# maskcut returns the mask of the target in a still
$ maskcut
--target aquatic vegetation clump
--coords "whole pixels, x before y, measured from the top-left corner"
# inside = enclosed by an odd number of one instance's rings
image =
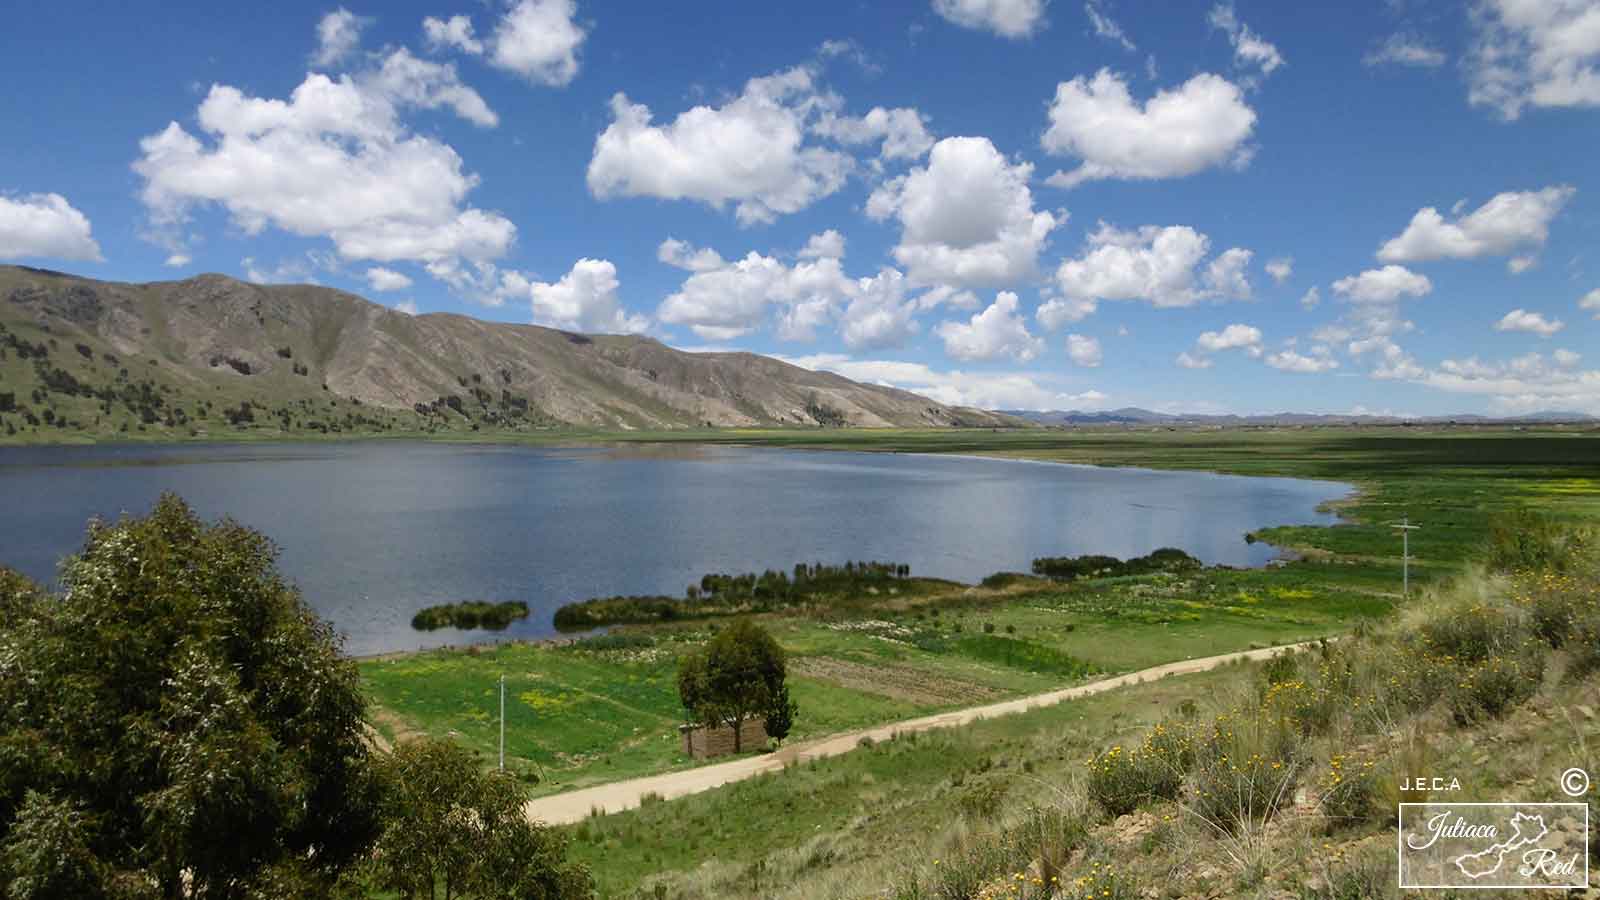
[[[430,631],[442,628],[503,630],[516,620],[527,617],[530,611],[526,601],[513,601],[494,603],[475,601],[469,601],[425,607],[415,614],[411,624],[415,630]]]
[[[1179,549],[1167,547],[1158,549],[1146,556],[1121,560],[1115,557],[1100,555],[1087,555],[1075,557],[1045,557],[1032,560],[1033,574],[1059,578],[1096,578],[1129,576],[1165,572],[1191,571],[1202,567],[1201,561]]]

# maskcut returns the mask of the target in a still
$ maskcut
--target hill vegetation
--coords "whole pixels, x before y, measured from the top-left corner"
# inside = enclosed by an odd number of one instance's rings
[[[572,426],[633,429],[764,425],[821,426],[942,426],[1018,424],[1018,420],[985,412],[947,407],[920,396],[743,353],[690,354],[638,336],[577,334],[529,325],[486,322],[452,314],[406,315],[348,293],[310,285],[255,285],[216,275],[142,285],[104,282],[38,269],[0,265],[0,441],[35,442],[99,439],[415,434],[526,435]]]

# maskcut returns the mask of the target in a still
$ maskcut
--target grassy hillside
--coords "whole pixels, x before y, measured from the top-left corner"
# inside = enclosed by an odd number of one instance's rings
[[[344,292],[308,285],[255,285],[212,274],[177,282],[118,284],[22,267],[0,266],[0,441],[17,443],[104,439],[261,438],[334,434],[525,435],[571,426],[629,429],[704,426],[940,426],[1013,424],[1006,416],[946,407],[914,394],[811,371],[752,354],[688,354],[641,336],[579,334],[440,313],[413,317]]]
[[[1316,651],[1151,684],[949,731],[900,738],[754,780],[572,826],[575,853],[595,867],[604,896],[696,898],[1051,898],[1258,897],[1355,898],[1396,896],[1394,809],[1402,801],[1566,801],[1557,776],[1573,765],[1596,771],[1600,741],[1600,565],[1594,544],[1557,529],[1555,553],[1526,552],[1536,541],[1513,540],[1511,549],[1434,586],[1379,623]],[[1406,778],[1435,774],[1460,780],[1460,791],[1406,788]],[[1550,822],[1557,831],[1581,828],[1581,822]],[[1600,845],[1589,843],[1591,862],[1600,861]],[[1591,818],[1600,796],[1590,787]]]

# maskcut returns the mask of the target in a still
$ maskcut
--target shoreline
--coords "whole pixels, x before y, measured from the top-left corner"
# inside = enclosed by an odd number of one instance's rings
[[[1225,471],[1223,466],[1204,468],[1181,465],[1162,467],[1146,464],[1124,465],[1113,461],[1087,462],[1029,456],[1029,449],[995,449],[944,453],[933,450],[911,450],[850,446],[776,446],[763,442],[760,435],[723,434],[719,441],[714,432],[701,436],[685,434],[683,439],[652,440],[657,434],[631,440],[626,433],[613,434],[609,440],[597,435],[549,433],[527,440],[464,439],[387,435],[373,437],[328,437],[307,441],[292,437],[269,441],[208,440],[204,441],[131,441],[105,445],[129,448],[244,448],[305,444],[309,447],[356,446],[372,439],[388,444],[411,442],[419,446],[435,444],[490,448],[525,447],[536,449],[585,448],[601,450],[618,447],[678,446],[711,449],[735,447],[745,450],[801,450],[816,453],[883,453],[931,459],[947,458],[974,461],[1064,466],[1081,470],[1098,469],[1167,474],[1199,474],[1228,479],[1278,479],[1339,489],[1342,495],[1318,501],[1315,511],[1333,516],[1334,521],[1285,526],[1281,523],[1261,525],[1245,533],[1251,535],[1281,527],[1328,529],[1357,522],[1350,511],[1372,493],[1374,486],[1366,479],[1346,481],[1275,474],[1247,474]],[[346,657],[359,662],[409,658],[437,650],[456,652],[473,648],[492,648],[501,644],[561,646],[582,638],[559,633],[498,639],[492,633],[433,646],[348,653]],[[1263,541],[1275,554],[1255,565],[1225,566],[1237,570],[1264,570],[1308,557],[1293,545]],[[936,432],[959,437],[966,433],[957,429]],[[788,432],[810,436],[813,430]],[[885,429],[883,433],[890,436],[901,430]],[[971,589],[976,583],[954,582]],[[1099,434],[1122,432],[1126,429],[1112,429]],[[1034,452],[1048,452],[1048,448],[1034,448]]]

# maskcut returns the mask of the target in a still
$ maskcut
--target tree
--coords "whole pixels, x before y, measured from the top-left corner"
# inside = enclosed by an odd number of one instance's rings
[[[510,775],[485,772],[475,756],[451,741],[427,738],[400,745],[379,767],[384,786],[385,827],[375,846],[369,869],[375,883],[406,898],[433,898],[439,894],[457,900],[565,900],[592,896],[593,886],[586,867],[565,861],[565,840],[553,831],[529,821],[524,812],[527,791]]]
[[[780,741],[786,738],[792,729],[794,718],[798,711],[798,705],[790,699],[787,685],[783,684],[774,695],[765,716],[765,730],[771,738]]]
[[[377,799],[364,738],[365,703],[353,662],[342,656],[334,630],[315,616],[275,571],[275,550],[263,536],[231,522],[202,523],[182,501],[168,494],[148,517],[91,525],[83,550],[62,566],[63,595],[51,599],[13,572],[0,577],[0,895],[37,895],[31,884],[96,878],[98,887],[73,890],[84,897],[143,884],[158,897],[241,897],[270,891],[294,871],[299,896],[326,894],[351,862],[365,853],[377,831]],[[71,868],[39,868],[54,855],[70,861]]]
[[[739,620],[723,630],[702,649],[686,656],[680,665],[679,676],[680,699],[692,719],[707,725],[729,725],[735,732],[735,752],[742,751],[739,727],[744,720],[757,716],[769,718],[769,735],[772,715],[777,714],[785,736],[788,732],[795,710],[785,687],[786,665],[784,652],[768,632],[748,620]]]

